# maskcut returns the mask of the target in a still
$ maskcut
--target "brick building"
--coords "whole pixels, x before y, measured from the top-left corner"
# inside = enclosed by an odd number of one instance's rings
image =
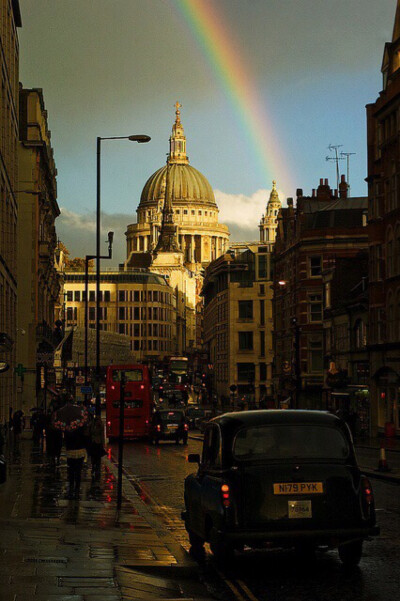
[[[337,258],[353,258],[363,249],[367,249],[367,198],[347,198],[348,187],[343,175],[338,191],[331,190],[326,179],[320,181],[319,187],[313,191],[311,197],[304,196],[302,190],[297,190],[296,205],[289,197],[287,208],[283,208],[279,214],[274,256],[275,269],[274,274],[274,387],[279,401],[286,401],[294,407],[325,408],[322,392],[327,366],[324,357],[323,302],[324,289],[322,275],[325,270],[333,266]]]
[[[369,270],[370,335],[371,393],[371,408],[373,412],[373,421],[376,425],[375,432],[386,427],[400,434],[400,396],[399,392],[400,380],[400,150],[399,146],[400,132],[400,5],[398,1],[393,32],[392,41],[385,44],[382,66],[383,88],[374,104],[367,104],[369,221],[368,226],[370,259]]]

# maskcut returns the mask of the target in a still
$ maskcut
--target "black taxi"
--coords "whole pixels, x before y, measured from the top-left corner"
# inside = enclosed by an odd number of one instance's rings
[[[233,549],[275,547],[294,548],[304,555],[319,546],[338,548],[341,561],[348,566],[356,566],[361,559],[363,540],[380,532],[375,523],[375,509],[371,484],[358,468],[350,432],[344,421],[328,412],[300,410],[257,410],[223,414],[211,420],[205,429],[202,456],[190,454],[187,461],[199,464],[198,471],[185,478],[184,498],[185,510],[182,514],[194,553],[200,552],[206,540],[217,559],[232,559]]]

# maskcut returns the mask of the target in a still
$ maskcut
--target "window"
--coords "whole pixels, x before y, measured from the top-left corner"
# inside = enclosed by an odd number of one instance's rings
[[[261,330],[260,333],[260,353],[261,357],[264,357],[265,355],[265,331]]]
[[[322,321],[322,299],[321,294],[310,294],[309,297],[309,322],[318,322]]]
[[[310,368],[311,373],[321,373],[323,370],[323,350],[322,339],[316,339],[314,340],[312,339],[308,341],[309,358],[309,362]]]
[[[125,320],[125,307],[119,307],[118,314],[119,320]]]
[[[259,254],[258,257],[258,276],[260,279],[268,277],[267,276],[267,255],[265,254]]]
[[[260,381],[265,381],[267,378],[267,374],[266,363],[260,363]]]
[[[74,296],[75,303],[76,302],[80,302],[80,291],[75,291]]]
[[[67,291],[67,300],[68,302],[72,302],[73,300],[73,292],[71,291]]]
[[[264,295],[265,293],[265,286],[264,284],[260,284],[259,291],[260,295]]]
[[[237,363],[237,372],[238,380],[240,381],[253,382],[255,379],[255,367],[254,363]]]
[[[245,332],[240,332],[238,333],[239,339],[239,350],[253,350],[253,332],[249,331],[243,331]]]
[[[246,300],[242,301],[238,301],[239,307],[239,319],[252,319],[253,317],[253,301],[249,300]]]
[[[119,324],[119,333],[121,334],[125,334],[125,324]]]
[[[68,307],[67,310],[67,321],[72,321],[73,319],[73,309],[70,307]]]
[[[86,300],[86,291],[82,291],[82,301],[85,302]]]
[[[265,325],[265,302],[264,300],[260,300],[260,325]]]
[[[120,290],[118,294],[118,298],[120,302],[124,302],[125,300],[125,292],[124,290]]]
[[[140,300],[140,298],[139,291],[136,291],[135,289],[134,294],[134,302],[139,302]]]
[[[154,302],[158,302],[159,298],[158,293],[158,291],[153,291],[153,300]]]
[[[367,345],[367,333],[366,326],[363,320],[359,319],[355,324],[354,328],[355,336],[355,345],[357,349],[365,348]]]
[[[134,337],[139,337],[140,335],[140,324],[134,324],[133,327],[133,333]]]
[[[89,320],[94,321],[96,319],[95,308],[96,307],[89,307]]]
[[[107,320],[107,307],[101,307],[99,310],[99,319],[102,320]]]
[[[204,435],[203,449],[202,458],[202,466],[209,468],[215,467],[219,465],[220,445],[220,438],[219,431],[217,426],[213,425],[206,428]]]
[[[195,210],[192,210],[191,213],[193,215],[195,215]]]
[[[110,302],[111,298],[110,300],[110,291],[106,290],[104,293],[104,301],[106,302]]]
[[[101,291],[99,291],[99,302],[102,302],[103,298],[103,292]]]
[[[94,302],[95,300],[95,292],[96,291],[93,290],[89,291],[89,300],[90,302]]]
[[[308,258],[309,262],[309,276],[312,277],[317,277],[321,275],[322,269],[322,257],[320,256],[313,256]]]
[[[134,307],[134,311],[133,316],[134,320],[138,320],[140,319],[139,310],[141,308],[137,307]]]
[[[186,214],[187,216],[188,212],[185,208],[184,213],[185,216]]]

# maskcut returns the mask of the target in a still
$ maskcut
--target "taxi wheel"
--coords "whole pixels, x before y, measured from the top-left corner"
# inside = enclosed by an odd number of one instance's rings
[[[225,542],[217,542],[213,543],[210,543],[210,547],[216,562],[222,565],[226,565],[232,563],[234,559],[234,549]]]
[[[363,541],[361,540],[342,545],[338,547],[339,556],[343,564],[347,567],[356,567],[359,563],[362,557],[362,553]]]

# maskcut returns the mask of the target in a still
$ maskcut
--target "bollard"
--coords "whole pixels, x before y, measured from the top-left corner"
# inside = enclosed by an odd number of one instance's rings
[[[383,442],[380,449],[380,456],[378,464],[378,471],[386,472],[390,470],[389,469],[386,457],[386,452]]]

